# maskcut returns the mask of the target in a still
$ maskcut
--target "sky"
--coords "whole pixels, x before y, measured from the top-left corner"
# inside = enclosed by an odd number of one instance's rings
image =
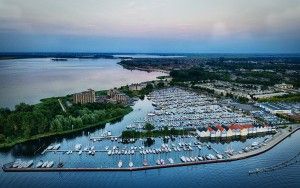
[[[148,53],[300,53],[300,0],[25,0],[0,0],[0,52],[115,52]]]

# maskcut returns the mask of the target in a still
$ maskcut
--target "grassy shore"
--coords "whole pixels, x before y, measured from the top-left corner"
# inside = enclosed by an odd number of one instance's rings
[[[87,125],[83,127],[71,130],[68,130],[60,132],[50,132],[42,134],[35,135],[31,137],[27,138],[20,138],[12,141],[8,143],[1,143],[0,145],[0,149],[3,149],[12,147],[17,144],[23,143],[29,141],[38,140],[36,139],[51,137],[56,136],[60,136],[69,134],[73,133],[87,129],[97,127],[101,125],[105,125],[106,123],[110,123],[124,117],[124,116],[129,113],[133,110],[131,107],[127,107],[129,108],[126,108],[126,112],[123,114],[119,116],[115,117],[93,124]]]

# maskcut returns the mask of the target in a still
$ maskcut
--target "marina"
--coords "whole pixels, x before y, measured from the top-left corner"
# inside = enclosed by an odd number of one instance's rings
[[[115,167],[92,167],[88,168],[74,167],[61,167],[65,165],[60,162],[54,167],[54,161],[46,161],[44,162],[40,161],[33,167],[33,160],[27,162],[23,162],[19,159],[12,163],[5,164],[2,169],[6,172],[34,172],[39,171],[43,172],[60,171],[134,171],[155,169],[164,168],[185,166],[206,164],[228,162],[249,158],[263,153],[271,149],[286,138],[295,132],[300,129],[298,125],[294,125],[293,132],[286,131],[282,131],[278,133],[271,138],[266,138],[260,142],[253,142],[251,145],[247,146],[240,151],[231,153],[226,150],[224,153],[220,154],[220,152],[209,144],[203,144],[200,142],[194,142],[192,148],[192,143],[179,142],[178,147],[173,144],[170,147],[166,144],[162,144],[161,151],[158,149],[145,149],[141,146],[140,148],[132,146],[129,151],[125,150],[123,154],[116,151],[118,147],[113,146],[112,150],[106,149],[101,151],[102,152],[106,152],[109,157],[113,152],[118,153],[114,155],[129,155],[130,160],[127,167],[122,160],[119,160]],[[173,147],[175,153],[175,148],[184,148],[188,151],[193,151],[195,147],[200,151],[205,148],[214,152],[204,155],[198,155],[192,156],[191,153],[185,153],[185,156],[180,156],[176,161],[172,158],[165,158],[161,157],[160,152],[171,152]],[[52,150],[53,146],[59,146],[56,144],[45,149],[51,149],[46,152],[69,152],[69,153],[85,151],[88,155],[90,151],[95,152],[100,152],[99,150],[95,150],[95,147],[89,147],[93,150]],[[149,154],[148,158],[158,153],[159,157],[154,164],[149,164],[145,157]],[[141,164],[132,161],[132,156],[136,155],[140,155],[142,160]],[[80,148],[77,143],[75,148]]]
[[[186,166],[190,166],[229,162],[241,160],[259,155],[269,150],[286,138],[299,129],[298,125],[291,126],[293,131],[283,130],[268,126],[261,126],[253,116],[234,111],[227,106],[221,103],[218,106],[218,99],[205,95],[201,95],[175,87],[159,90],[151,93],[142,100],[136,101],[133,107],[133,112],[124,117],[121,121],[113,124],[108,124],[102,129],[84,132],[82,135],[70,142],[66,142],[66,140],[56,141],[47,144],[43,143],[38,148],[40,152],[35,152],[35,159],[15,159],[14,162],[10,162],[3,165],[3,172],[46,172],[81,171],[138,171]],[[171,130],[181,130],[183,134],[158,136],[123,138],[122,134],[124,130],[146,132],[144,126],[146,123],[154,125],[154,131]],[[211,139],[202,140],[207,136]]]
[[[209,156],[205,161],[195,159],[191,160],[191,157],[181,157],[182,163],[175,163],[164,164],[164,160],[160,160],[160,162],[156,165],[150,166],[152,165],[146,166],[134,167],[131,161],[129,163],[129,167],[122,168],[122,163],[118,162],[118,167],[112,168],[102,168],[98,167],[90,168],[51,168],[53,165],[53,161],[49,162],[45,162],[43,165],[46,163],[46,166],[39,168],[30,168],[26,167],[18,168],[14,168],[12,163],[7,164],[2,167],[5,172],[42,172],[65,171],[135,171],[155,169],[164,168],[176,167],[185,166],[205,164],[216,163],[229,162],[244,159],[251,157],[256,156],[265,152],[271,149],[282,141],[289,136],[300,129],[298,126],[293,132],[287,132],[283,133],[274,140],[270,144],[263,147],[259,150],[254,150],[251,152],[238,155],[230,158],[224,159],[211,158],[212,154],[208,155]],[[251,170],[250,174],[253,173]]]

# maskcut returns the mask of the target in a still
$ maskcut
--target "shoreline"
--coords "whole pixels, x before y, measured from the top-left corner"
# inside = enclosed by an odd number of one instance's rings
[[[55,136],[61,136],[66,135],[87,129],[92,128],[99,126],[103,124],[110,123],[120,118],[124,118],[123,117],[133,111],[131,107],[125,114],[99,122],[95,124],[92,124],[88,126],[79,128],[78,129],[68,130],[62,132],[41,134],[40,135],[36,135],[30,138],[26,139],[27,138],[17,140],[13,142],[9,143],[0,144],[0,150],[2,149],[6,149],[11,148],[16,145],[19,144],[26,142],[31,141],[37,140],[43,138],[47,138]]]
[[[99,167],[91,168],[45,168],[10,168],[7,166],[12,164],[10,163],[3,165],[2,170],[5,172],[55,172],[86,171],[86,172],[91,171],[119,171],[119,172],[123,171],[127,172],[134,171],[139,171],[157,169],[165,168],[169,168],[185,166],[199,165],[204,164],[220,163],[229,162],[246,159],[252,157],[257,156],[266,152],[270,150],[277,145],[297,131],[300,130],[299,124],[295,124],[296,126],[294,130],[290,132],[288,130],[284,129],[282,133],[276,136],[274,134],[274,139],[271,140],[267,145],[255,150],[240,154],[235,155],[228,159],[211,160],[205,161],[192,162],[182,163],[170,164],[150,166],[135,167],[129,168],[130,167],[122,168],[97,168]]]

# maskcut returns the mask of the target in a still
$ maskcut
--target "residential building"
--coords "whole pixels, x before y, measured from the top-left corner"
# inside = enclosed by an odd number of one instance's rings
[[[89,90],[78,93],[73,94],[73,101],[75,104],[79,104],[94,103],[96,101],[95,92],[95,91],[91,89],[87,89]]]
[[[109,91],[108,89],[107,95],[108,95],[110,99],[108,99],[112,102],[120,103],[122,104],[126,104],[124,105],[128,104],[130,99],[126,94],[122,93],[116,89],[110,89]]]

